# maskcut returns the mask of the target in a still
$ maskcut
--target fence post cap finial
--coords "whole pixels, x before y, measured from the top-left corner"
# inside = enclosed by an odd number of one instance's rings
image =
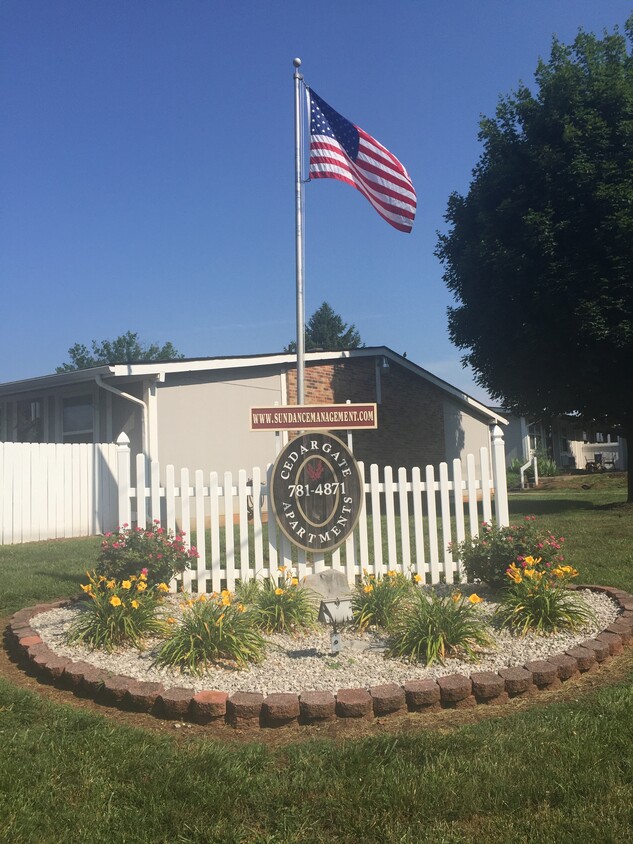
[[[125,432],[121,432],[118,437],[116,441],[116,444],[120,446],[125,445],[129,445],[130,441],[130,440],[126,433]]]
[[[499,425],[495,423],[492,427],[492,435],[493,439],[503,439],[503,430]]]

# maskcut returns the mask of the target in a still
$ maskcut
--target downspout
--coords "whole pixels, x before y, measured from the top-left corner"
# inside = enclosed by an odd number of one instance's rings
[[[97,386],[122,398],[133,402],[141,406],[142,410],[142,430],[143,452],[146,456],[149,454],[148,439],[149,436],[147,420],[147,406],[144,401],[134,396],[124,392],[108,384],[103,381],[101,375],[97,374],[95,380]]]

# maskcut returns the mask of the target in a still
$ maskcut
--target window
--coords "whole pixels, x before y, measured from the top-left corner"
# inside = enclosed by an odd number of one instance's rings
[[[93,418],[93,405],[92,396],[80,396],[64,399],[62,407],[62,420],[63,442],[70,443],[92,442],[94,425]]]
[[[18,401],[17,406],[17,442],[41,442],[43,430],[42,427],[42,404],[40,399],[30,399]]]

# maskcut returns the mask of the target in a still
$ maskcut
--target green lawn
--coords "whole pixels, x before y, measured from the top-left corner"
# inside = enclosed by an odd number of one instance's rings
[[[255,842],[322,843],[394,842],[613,842],[630,840],[633,827],[633,673],[631,668],[619,682],[575,695],[571,699],[533,707],[508,708],[479,723],[442,729],[411,729],[390,735],[377,726],[373,737],[341,741],[312,739],[278,747],[261,744],[224,744],[208,737],[182,741],[168,735],[120,726],[106,717],[50,702],[0,679],[0,842],[19,844],[94,842]],[[612,584],[633,591],[633,508],[623,506],[623,481],[551,491],[532,491],[510,496],[514,517],[535,513],[556,533],[565,535],[568,560],[580,569],[582,580]],[[37,601],[75,594],[83,573],[94,559],[99,540],[90,539],[0,548],[0,616]]]

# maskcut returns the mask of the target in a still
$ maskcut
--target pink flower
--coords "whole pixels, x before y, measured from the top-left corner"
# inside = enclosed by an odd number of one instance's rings
[[[149,568],[145,567],[141,569],[141,574],[147,575],[148,573],[148,569]]]
[[[122,526],[124,529],[129,527],[129,524],[128,523],[124,523]]]

